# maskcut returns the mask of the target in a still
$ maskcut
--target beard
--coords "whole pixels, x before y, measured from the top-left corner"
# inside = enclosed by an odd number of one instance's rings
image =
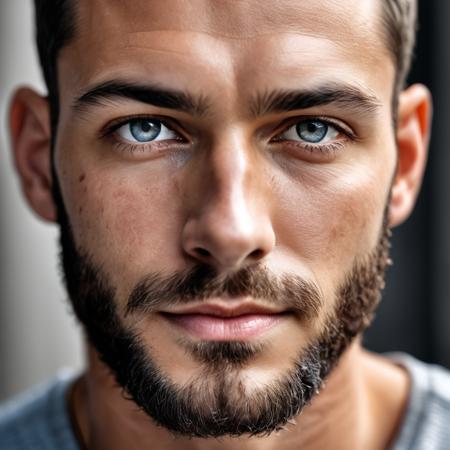
[[[90,342],[128,397],[159,425],[178,435],[203,438],[250,435],[267,435],[282,428],[308,405],[353,339],[370,324],[384,285],[384,273],[389,262],[389,231],[385,214],[378,243],[373,251],[356,261],[336,292],[334,311],[327,318],[319,336],[300,351],[290,369],[264,386],[247,391],[241,371],[255,357],[265,351],[265,344],[232,341],[224,342],[193,342],[189,340],[177,342],[202,366],[201,374],[182,385],[175,385],[151,356],[152,349],[145,345],[139,333],[124,324],[117,311],[117,301],[114,287],[100,267],[95,265],[90,257],[76,248],[67,215],[60,200],[59,217],[60,227],[61,259],[65,282],[75,314],[82,324]],[[292,275],[275,276],[262,266],[255,265],[223,278],[209,266],[198,266],[187,272],[180,272],[165,276],[156,273],[147,275],[133,288],[126,305],[126,314],[136,313],[150,314],[160,307],[217,297],[251,296],[296,312],[306,325],[317,317],[323,302],[319,288],[312,283]]]

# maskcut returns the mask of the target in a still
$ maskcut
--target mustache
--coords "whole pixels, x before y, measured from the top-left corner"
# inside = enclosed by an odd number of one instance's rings
[[[228,275],[219,274],[212,266],[198,265],[186,271],[175,272],[170,275],[165,275],[158,273],[149,274],[136,284],[128,299],[125,313],[126,315],[136,312],[150,313],[165,308],[196,301],[205,301],[212,298],[223,297],[233,298],[243,296],[248,296],[299,314],[304,319],[312,319],[318,315],[323,302],[320,291],[316,284],[301,277],[290,274],[276,275],[264,266],[250,266]]]

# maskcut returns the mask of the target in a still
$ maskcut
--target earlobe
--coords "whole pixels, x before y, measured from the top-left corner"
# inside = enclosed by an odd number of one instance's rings
[[[408,218],[414,206],[421,184],[426,164],[431,123],[432,109],[431,95],[426,87],[416,83],[400,94],[398,110],[398,124],[396,134],[398,158],[396,172],[392,187],[390,206],[390,226],[396,226]]]
[[[52,196],[51,151],[51,135],[48,100],[29,88],[19,88],[12,99],[10,110],[10,124],[11,140],[15,165],[21,181],[22,189],[29,204],[35,213],[42,219],[55,222],[56,218],[56,211]]]

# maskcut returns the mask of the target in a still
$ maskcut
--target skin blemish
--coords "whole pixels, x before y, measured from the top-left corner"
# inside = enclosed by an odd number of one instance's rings
[[[86,176],[84,172],[83,175],[82,173],[79,177],[79,182],[81,183],[85,180]]]

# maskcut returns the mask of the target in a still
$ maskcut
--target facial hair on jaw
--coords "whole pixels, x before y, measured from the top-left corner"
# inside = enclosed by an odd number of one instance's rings
[[[183,386],[174,385],[151,358],[151,348],[146,348],[138,334],[132,330],[125,328],[117,312],[114,288],[90,257],[77,250],[64,207],[60,200],[59,211],[61,258],[65,282],[75,314],[83,325],[90,342],[130,399],[134,402],[159,425],[178,435],[191,437],[216,438],[224,436],[267,435],[282,428],[308,405],[353,339],[370,324],[384,285],[384,272],[389,263],[389,231],[385,214],[378,244],[375,249],[362,260],[356,261],[337,292],[335,311],[327,320],[320,337],[301,352],[291,370],[268,385],[247,395],[243,384],[239,377],[239,368],[263,350],[265,346],[242,342],[210,342],[188,345],[193,357],[204,365],[203,373],[196,379]],[[208,298],[221,292],[232,296],[242,292],[252,292],[270,302],[277,301],[285,302],[303,315],[304,320],[313,320],[322,302],[318,288],[312,284],[293,276],[276,277],[260,267],[249,268],[223,280],[208,267],[202,266],[185,273],[180,273],[167,277],[157,274],[148,275],[136,285],[128,301],[128,312],[150,313],[169,300],[177,302]]]

